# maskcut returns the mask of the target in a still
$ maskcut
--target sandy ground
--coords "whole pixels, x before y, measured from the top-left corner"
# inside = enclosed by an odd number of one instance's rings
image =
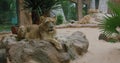
[[[89,42],[89,46],[88,51],[86,54],[71,62],[72,63],[120,63],[120,43],[110,43],[100,40],[98,40],[98,35],[99,37],[100,31],[99,33],[100,30],[96,28],[69,28],[65,29],[58,29],[57,31],[59,35],[62,35],[67,36],[76,31],[80,31],[84,33],[85,33],[86,36]]]
[[[75,28],[73,29],[70,28],[66,29],[58,29],[58,31],[57,32],[62,35],[64,34],[65,36],[70,35],[67,33],[71,33],[70,34],[76,31],[80,31],[84,33],[85,33],[86,36],[88,40],[90,45],[89,44],[88,52],[84,55],[73,61],[70,63],[120,63],[120,43],[110,43],[100,40],[98,40],[98,37],[100,33],[100,30],[96,28]]]

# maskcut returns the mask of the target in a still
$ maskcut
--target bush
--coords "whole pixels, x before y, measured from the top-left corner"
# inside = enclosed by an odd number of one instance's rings
[[[109,36],[110,36],[114,33],[120,34],[119,33],[116,29],[116,27],[120,27],[120,5],[115,3],[109,2],[108,1],[108,6],[112,12],[111,17],[109,16],[105,17],[104,22],[103,20],[100,24],[101,28],[100,26],[101,31],[103,31],[103,33]]]
[[[56,25],[59,25],[63,23],[63,17],[60,13],[58,16],[57,14],[57,20]]]

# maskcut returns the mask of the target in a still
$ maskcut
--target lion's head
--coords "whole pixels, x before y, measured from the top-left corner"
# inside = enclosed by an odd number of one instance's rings
[[[46,31],[50,33],[53,33],[55,30],[56,18],[57,17],[42,17],[42,21],[43,20],[40,26],[41,27],[42,25],[42,28]]]

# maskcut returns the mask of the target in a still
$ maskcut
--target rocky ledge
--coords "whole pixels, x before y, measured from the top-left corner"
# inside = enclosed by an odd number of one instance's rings
[[[39,40],[41,41],[35,40],[28,40],[30,41],[23,39],[25,40],[17,41],[16,36],[17,35],[10,35],[3,37],[0,43],[0,63],[6,63],[6,59],[8,58],[9,62],[12,63],[70,63],[70,61],[75,59],[79,56],[82,55],[87,52],[87,51],[89,44],[89,43],[86,37],[82,32],[78,31],[74,32],[71,36],[67,37],[61,37],[65,39],[64,40],[59,37],[57,39],[60,41],[63,46],[63,50],[60,50],[56,49],[54,45],[49,42],[48,42],[44,40]]]

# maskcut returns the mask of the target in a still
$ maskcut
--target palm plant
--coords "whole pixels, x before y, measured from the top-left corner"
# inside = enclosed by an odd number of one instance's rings
[[[44,16],[50,16],[50,11],[53,6],[59,1],[57,0],[24,0],[24,8],[29,10],[32,14],[32,18],[33,22],[38,21],[39,21],[39,16],[43,15]]]
[[[108,4],[108,6],[112,13],[111,12],[111,16],[109,16],[105,17],[104,22],[103,20],[100,24],[100,28],[105,35],[110,36],[114,33],[120,34],[119,33],[116,29],[116,27],[120,26],[120,5],[115,3],[113,3],[109,1]]]

